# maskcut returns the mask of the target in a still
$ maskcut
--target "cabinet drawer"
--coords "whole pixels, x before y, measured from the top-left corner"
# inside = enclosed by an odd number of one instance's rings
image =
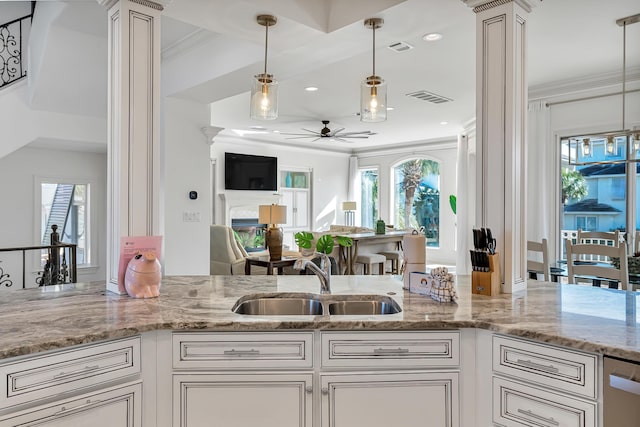
[[[172,338],[173,356],[173,368],[178,369],[217,369],[221,368],[227,370],[239,369],[278,368],[290,369],[301,368],[311,368],[313,363],[313,332],[274,333],[268,332],[258,333],[175,333]]]
[[[142,384],[138,382],[109,388],[101,391],[87,394],[24,410],[0,417],[0,427],[53,426],[74,426],[111,427],[115,426],[142,427]]]
[[[596,407],[594,403],[572,398],[535,387],[496,377],[493,381],[493,421],[507,427],[532,426],[530,427],[596,427]]]
[[[322,333],[322,367],[356,367],[360,366],[365,368],[380,367],[400,367],[404,368],[432,366],[443,366],[450,367],[459,365],[459,332],[407,332],[398,331],[394,332],[328,332]]]
[[[493,336],[493,367],[494,371],[541,384],[594,399],[597,395],[596,379],[597,375],[597,356],[540,344],[498,336]]]
[[[1,390],[2,407],[10,406],[71,391],[140,373],[140,337],[136,337],[101,344],[97,344],[36,357],[32,357],[11,363],[0,364],[0,376],[6,385]]]

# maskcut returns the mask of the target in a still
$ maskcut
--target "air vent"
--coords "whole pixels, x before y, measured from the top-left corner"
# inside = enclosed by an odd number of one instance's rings
[[[397,42],[388,46],[388,48],[396,52],[404,52],[414,48],[413,47],[413,46],[405,42]]]
[[[453,101],[452,99],[429,92],[425,90],[420,90],[422,91],[418,91],[406,94],[406,96],[414,97],[423,101],[431,102],[432,103],[439,104]]]

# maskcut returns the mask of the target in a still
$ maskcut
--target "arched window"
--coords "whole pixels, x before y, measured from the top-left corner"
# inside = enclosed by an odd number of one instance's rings
[[[392,171],[394,179],[393,204],[393,217],[395,228],[403,228],[412,227],[418,229],[424,226],[424,233],[427,239],[427,246],[434,247],[439,247],[440,197],[440,162],[423,158],[417,158],[404,161],[394,166]]]

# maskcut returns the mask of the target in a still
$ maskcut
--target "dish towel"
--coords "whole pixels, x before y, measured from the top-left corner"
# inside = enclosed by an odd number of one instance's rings
[[[446,267],[436,267],[431,270],[430,274],[433,279],[430,294],[431,298],[439,302],[456,302],[458,298],[457,292],[455,288],[454,278],[453,274],[449,273]]]

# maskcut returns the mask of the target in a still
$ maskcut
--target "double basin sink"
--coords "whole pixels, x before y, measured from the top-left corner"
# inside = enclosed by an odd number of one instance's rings
[[[395,314],[403,311],[398,303],[391,297],[382,295],[301,294],[296,293],[270,293],[266,294],[255,294],[242,297],[234,304],[232,311],[238,314],[263,316],[296,315],[379,315]]]

